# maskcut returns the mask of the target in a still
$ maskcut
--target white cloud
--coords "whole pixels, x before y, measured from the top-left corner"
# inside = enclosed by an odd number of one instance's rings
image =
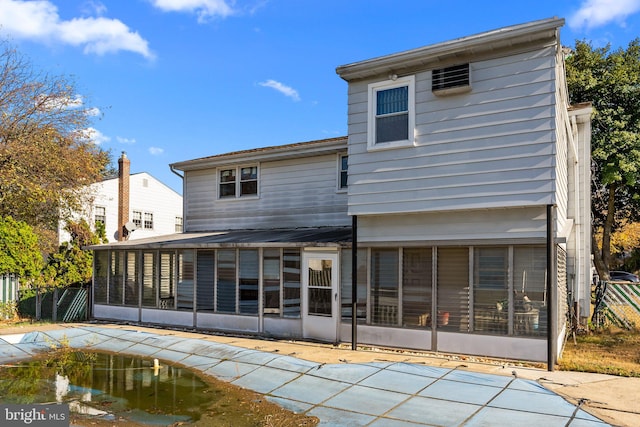
[[[153,6],[165,12],[181,12],[194,13],[197,15],[199,23],[204,23],[214,18],[219,17],[223,18],[231,15],[235,13],[234,9],[230,6],[226,0],[150,0]]]
[[[624,21],[628,16],[640,11],[640,0],[584,0],[581,6],[568,20],[569,26],[574,29],[583,28],[589,29],[599,27],[615,21],[624,26]]]
[[[133,138],[128,138],[117,136],[116,137],[117,142],[121,143],[122,144],[135,144],[136,142],[137,141]]]
[[[87,116],[96,117],[102,114],[101,110],[99,108],[95,107],[90,107],[92,108],[88,108],[85,112]]]
[[[101,16],[105,14],[108,8],[101,2],[96,0],[86,0],[81,7],[85,15],[96,15]]]
[[[291,98],[295,101],[300,101],[300,96],[296,90],[277,81],[271,79],[264,82],[259,83],[260,86],[272,88],[281,93]]]
[[[160,155],[164,153],[164,149],[157,147],[150,147],[148,150],[151,155]]]
[[[8,33],[11,37],[46,42],[53,41],[60,42],[74,46],[82,46],[85,53],[93,53],[100,55],[122,51],[128,51],[139,54],[149,59],[155,58],[153,52],[149,49],[148,42],[122,22],[116,19],[110,19],[102,17],[90,17],[76,18],[65,21],[61,20],[56,6],[48,0],[27,1],[11,0],[0,0],[0,20],[2,24],[1,31]],[[94,13],[103,13],[106,9],[100,7],[101,3],[94,3]]]
[[[43,109],[48,111],[53,110],[63,110],[79,108],[83,105],[83,99],[81,95],[76,95],[76,98],[62,97],[52,97],[41,95],[38,100],[39,107]]]
[[[81,131],[82,135],[86,138],[92,141],[97,145],[100,145],[104,143],[108,142],[112,139],[96,129],[91,127]]]

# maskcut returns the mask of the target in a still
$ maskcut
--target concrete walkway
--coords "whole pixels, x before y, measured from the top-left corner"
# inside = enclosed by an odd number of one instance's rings
[[[469,360],[424,355],[406,352],[354,351],[321,344],[256,339],[122,325],[64,324],[41,327],[36,330],[0,330],[0,364],[27,358],[51,347],[51,343],[63,341],[73,348],[86,348],[149,357],[176,363],[263,394],[270,400],[290,410],[318,417],[323,426],[412,426],[419,425],[478,426],[529,425],[585,427],[640,425],[639,403],[640,383],[634,379],[561,371],[556,372],[513,366],[477,363]],[[625,395],[620,404],[615,394]]]

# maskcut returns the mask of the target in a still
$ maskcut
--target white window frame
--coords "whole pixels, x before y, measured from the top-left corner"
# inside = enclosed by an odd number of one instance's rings
[[[132,215],[132,221],[136,227],[136,228],[141,229],[143,228],[143,212],[139,210],[133,210]]]
[[[412,75],[404,77],[368,84],[368,151],[410,147],[414,145],[415,119],[415,76]],[[376,116],[377,91],[392,89],[404,86],[408,86],[408,139],[386,142],[376,143]]]
[[[104,206],[95,206],[94,211],[94,228],[97,222],[102,222],[105,228],[106,228],[106,207]]]
[[[342,160],[345,156],[348,159],[348,154],[344,153],[339,153],[337,156],[337,192],[346,192],[348,189],[348,164],[347,169],[342,169]],[[342,175],[343,171],[347,173],[347,184],[344,186],[341,185],[342,179]]]
[[[146,230],[153,230],[154,228],[154,216],[153,212],[144,212],[143,215],[143,228]]]
[[[256,163],[254,164],[249,164],[217,168],[216,174],[217,196],[218,200],[232,200],[243,199],[258,198],[260,190],[260,165]],[[257,168],[256,181],[256,193],[243,195],[241,193],[241,188],[242,182],[246,182],[241,180],[241,170],[244,168],[250,168],[253,167]],[[222,183],[220,181],[220,173],[226,170],[235,170],[235,196],[221,196],[220,187]]]

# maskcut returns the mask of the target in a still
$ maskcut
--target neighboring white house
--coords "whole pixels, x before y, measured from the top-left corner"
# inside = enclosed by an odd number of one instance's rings
[[[123,158],[125,159],[124,170],[128,177],[123,183],[122,194],[120,194],[121,181],[119,177],[110,178],[90,185],[88,191],[90,202],[82,216],[93,228],[96,222],[101,222],[105,225],[106,235],[110,243],[119,240],[121,225],[129,224],[129,234],[123,233],[125,239],[132,240],[176,233],[182,231],[183,214],[183,200],[181,195],[146,172],[129,174],[129,164],[124,153],[119,163],[122,168]],[[70,236],[64,229],[64,223],[61,223],[59,233],[60,242],[69,241]],[[128,214],[123,219],[119,219],[119,209],[121,205]]]
[[[337,342],[346,342],[554,362],[559,354],[570,314],[583,322],[590,313],[590,106],[569,106],[559,29],[565,21],[553,17],[338,67],[337,72],[348,84],[348,137],[246,150],[175,163],[170,166],[184,174],[185,232],[169,236],[95,246],[93,316],[99,318]]]

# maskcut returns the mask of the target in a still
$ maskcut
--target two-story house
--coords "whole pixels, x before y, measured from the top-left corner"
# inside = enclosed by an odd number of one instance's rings
[[[246,150],[175,163],[170,166],[184,175],[184,233],[95,247],[93,316],[99,318],[286,337],[472,354],[543,361],[557,358],[570,312],[582,320],[589,315],[590,193],[590,107],[568,105],[563,56],[558,33],[564,21],[554,18],[514,26],[338,67],[337,72],[348,84],[348,137]]]
[[[108,241],[113,242],[121,240],[133,240],[181,232],[183,225],[183,199],[181,195],[151,175],[146,172],[130,173],[130,161],[124,152],[118,160],[118,176],[106,179],[89,185],[86,190],[88,201],[83,212],[74,213],[74,220],[85,219],[90,226],[95,227],[96,223],[101,222],[105,230]],[[58,234],[60,243],[70,241],[70,235],[65,229],[66,222],[60,221]]]

